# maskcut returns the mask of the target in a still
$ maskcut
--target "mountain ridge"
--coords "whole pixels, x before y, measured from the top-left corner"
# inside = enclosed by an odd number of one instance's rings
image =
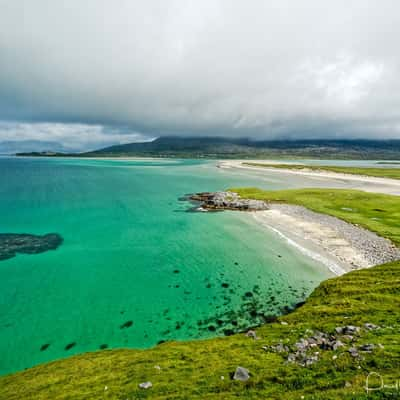
[[[124,156],[198,158],[241,158],[290,157],[331,158],[358,159],[387,159],[400,160],[400,140],[395,139],[385,140],[328,139],[324,140],[311,139],[295,140],[253,140],[249,138],[207,137],[194,137],[164,136],[149,142],[137,142],[110,146],[96,150],[76,154],[40,152],[26,153],[16,153],[21,156],[63,156],[96,157],[120,157]]]

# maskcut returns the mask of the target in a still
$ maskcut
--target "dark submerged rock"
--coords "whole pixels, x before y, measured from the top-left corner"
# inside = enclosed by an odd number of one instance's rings
[[[44,235],[22,234],[18,234],[0,233],[0,261],[14,257],[17,253],[32,254],[36,254],[51,250],[57,249],[63,243],[63,239],[58,233],[52,233]]]
[[[133,325],[133,321],[129,320],[131,321],[127,321],[119,327],[121,328],[119,329],[125,329],[131,327]]]
[[[47,344],[43,344],[40,348],[40,351],[44,351],[48,349],[47,348],[51,345],[49,343],[45,343]]]
[[[76,346],[76,342],[71,342],[73,343],[70,343],[65,346],[65,350],[67,351],[71,349]]]

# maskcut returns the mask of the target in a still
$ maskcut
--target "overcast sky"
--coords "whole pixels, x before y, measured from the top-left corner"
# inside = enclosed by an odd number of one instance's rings
[[[357,1],[347,0],[259,0],[170,0],[0,0],[0,142],[44,143],[76,151],[115,143],[136,141],[164,135],[205,135],[248,136],[261,139],[290,138],[400,138],[400,2],[396,0]]]

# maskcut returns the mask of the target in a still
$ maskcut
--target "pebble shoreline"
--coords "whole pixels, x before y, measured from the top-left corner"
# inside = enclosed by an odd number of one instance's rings
[[[355,262],[349,262],[356,269],[390,262],[400,260],[400,249],[395,246],[390,240],[383,238],[372,232],[359,226],[351,224],[335,217],[324,214],[314,212],[304,207],[295,205],[270,203],[268,207],[272,210],[276,210],[285,215],[293,217],[299,220],[315,223],[332,231],[341,239],[347,242],[366,262],[364,265],[359,265]],[[327,244],[328,238],[322,235],[319,240],[321,245],[326,248],[335,256],[346,261],[346,257],[341,254],[341,245]]]

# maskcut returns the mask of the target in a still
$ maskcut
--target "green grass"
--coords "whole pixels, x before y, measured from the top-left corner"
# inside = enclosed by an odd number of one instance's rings
[[[315,165],[291,164],[255,163],[247,162],[243,162],[244,165],[269,168],[285,169],[305,171],[323,171],[367,176],[376,177],[396,179],[400,179],[400,168],[380,168],[368,167],[364,168],[354,167],[329,166]]]
[[[392,398],[389,388],[366,396],[364,387],[367,374],[372,371],[380,373],[386,384],[393,384],[400,376],[400,261],[350,273],[324,282],[316,289],[303,306],[275,322],[263,325],[255,330],[261,339],[256,341],[239,334],[230,337],[190,342],[169,342],[148,350],[108,350],[88,353],[41,365],[15,374],[0,378],[0,400],[86,399],[258,399],[324,399],[387,399]],[[368,226],[375,209],[379,209],[380,222],[373,221],[373,227],[376,232],[399,242],[400,211],[398,198],[354,191],[304,190],[272,192],[265,192],[254,189],[240,189],[241,194],[251,197],[306,205],[315,210],[338,215],[351,222],[359,221]],[[368,343],[381,344],[385,347],[364,355],[362,360],[353,359],[345,350],[332,351],[320,350],[322,360],[308,368],[286,363],[284,355],[263,351],[262,346],[275,344],[281,341],[290,345],[307,334],[308,329],[330,332],[337,326],[352,324],[361,326],[366,321],[382,326],[378,331],[364,332],[357,340],[357,344]],[[250,380],[244,383],[231,380],[229,376],[238,365],[248,368],[252,374]],[[138,389],[138,383],[150,380],[154,386],[147,390]],[[358,210],[353,212],[341,210],[342,206]]]

